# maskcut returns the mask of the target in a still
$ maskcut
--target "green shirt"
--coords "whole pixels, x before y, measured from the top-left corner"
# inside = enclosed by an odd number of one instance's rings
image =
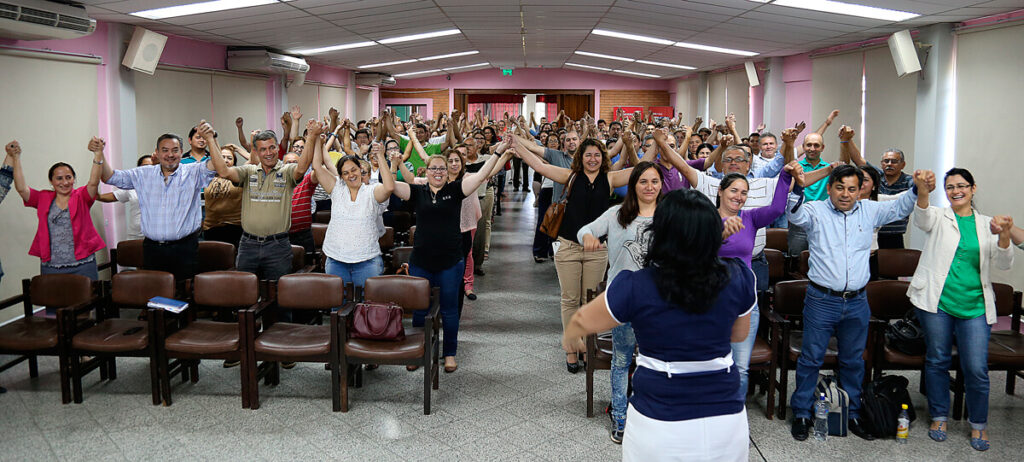
[[[269,174],[265,173],[261,165],[249,164],[232,167],[238,174],[240,181],[238,186],[242,188],[241,211],[241,224],[244,231],[255,236],[267,236],[287,232],[291,225],[291,202],[293,191],[297,183],[294,174],[297,164],[287,164],[279,160]]]
[[[824,200],[828,198],[827,187],[827,178],[824,178],[804,188],[805,202]],[[828,166],[828,163],[820,160],[817,166],[812,166],[805,157],[798,162],[803,168],[804,172],[810,172],[824,168]]]
[[[963,319],[971,319],[985,314],[985,305],[980,274],[980,249],[976,226],[975,215],[967,217],[955,216],[960,233],[960,238],[957,249],[943,288],[938,307],[945,312],[955,317]]]
[[[410,170],[413,174],[416,174],[419,167],[424,167],[425,163],[418,153],[417,154],[414,148],[408,160],[413,166]],[[441,144],[427,144],[423,146],[424,150],[428,157],[432,155],[437,155],[442,153]],[[398,141],[402,152],[404,152],[408,143],[411,142],[406,138],[400,138]]]

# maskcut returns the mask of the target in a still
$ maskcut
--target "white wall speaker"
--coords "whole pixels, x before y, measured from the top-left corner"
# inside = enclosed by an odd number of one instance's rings
[[[750,86],[753,87],[759,86],[759,79],[757,74],[755,65],[753,61],[746,61],[744,64],[748,81]]]
[[[920,61],[909,28],[895,33],[887,39],[887,43],[893,59],[898,76],[902,77],[907,74],[920,71],[921,67]]]
[[[131,69],[151,75],[154,73],[167,40],[166,36],[151,31],[139,26],[136,26],[130,42],[125,54],[122,64]]]

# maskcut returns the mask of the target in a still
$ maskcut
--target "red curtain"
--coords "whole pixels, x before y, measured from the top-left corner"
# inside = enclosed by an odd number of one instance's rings
[[[467,106],[467,112],[472,115],[478,110],[482,111],[483,116],[487,119],[494,120],[499,120],[503,118],[505,111],[509,113],[510,117],[516,117],[520,115],[522,111],[522,101],[511,103],[469,103]]]
[[[520,94],[470,94],[468,97],[468,104],[479,103],[504,103],[508,104],[517,103],[522,103],[524,99],[524,96]]]
[[[553,120],[558,114],[558,107],[557,102],[546,102],[545,104],[546,116],[549,122]]]

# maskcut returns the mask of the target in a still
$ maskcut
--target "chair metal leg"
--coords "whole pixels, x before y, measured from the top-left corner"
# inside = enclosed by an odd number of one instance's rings
[[[30,378],[38,378],[38,365],[37,356],[33,355],[28,355],[28,359],[29,371]]]
[[[107,369],[108,376],[108,380],[116,380],[117,376],[116,369],[116,357],[112,356],[107,359],[107,363],[108,371]]]

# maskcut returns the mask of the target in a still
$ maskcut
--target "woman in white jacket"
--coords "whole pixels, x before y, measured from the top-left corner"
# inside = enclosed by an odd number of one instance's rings
[[[930,416],[932,421],[928,434],[935,441],[945,441],[949,406],[949,370],[953,340],[955,336],[966,385],[966,400],[971,428],[971,447],[982,452],[990,447],[986,428],[988,409],[989,380],[987,365],[988,344],[991,327],[996,321],[995,299],[989,273],[991,263],[1001,269],[1011,269],[1013,258],[1009,237],[1013,219],[1007,216],[993,218],[979,214],[973,207],[972,200],[977,189],[972,174],[965,169],[953,168],[946,173],[944,180],[945,192],[951,206],[947,208],[929,207],[927,194],[920,194],[913,220],[915,225],[927,234],[927,240],[908,292],[909,299],[919,310],[918,315],[925,333],[926,349],[924,376]],[[1001,229],[998,235],[991,234],[990,229]],[[930,172],[920,174],[932,176]]]

